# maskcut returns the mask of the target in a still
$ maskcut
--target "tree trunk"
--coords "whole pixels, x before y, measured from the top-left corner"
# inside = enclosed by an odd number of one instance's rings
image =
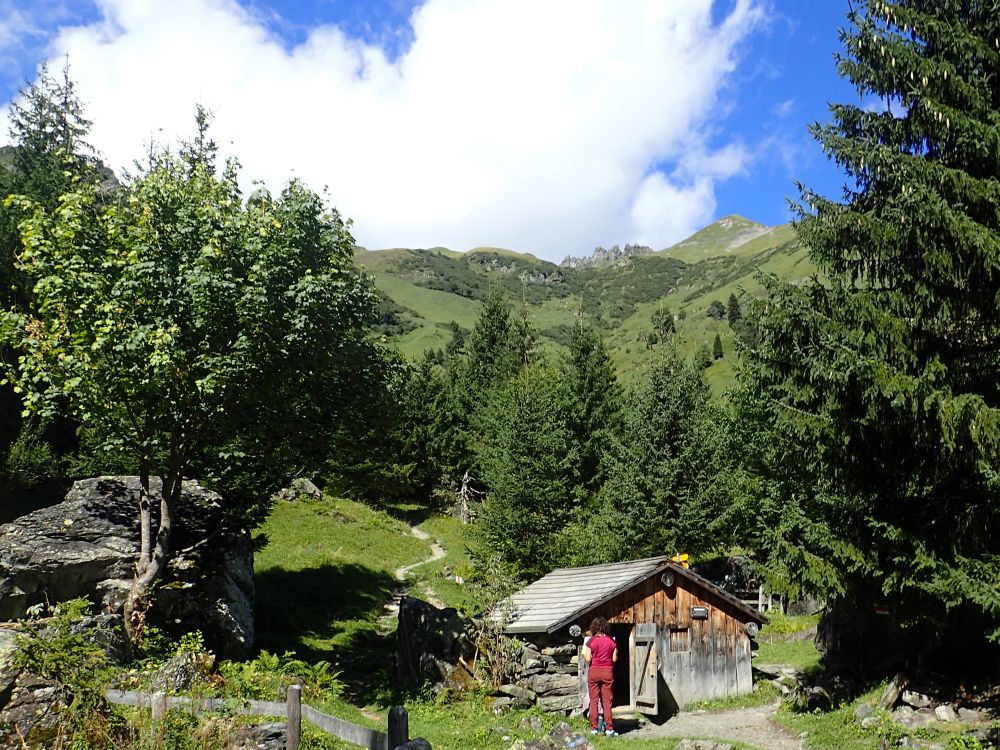
[[[151,585],[161,574],[170,549],[173,510],[181,489],[181,477],[179,472],[173,471],[162,478],[160,496],[160,514],[155,543],[151,539],[150,497],[148,472],[144,472],[140,477],[140,552],[135,574],[124,607],[124,619],[126,631],[131,641],[135,642],[141,639],[145,618],[145,602]]]

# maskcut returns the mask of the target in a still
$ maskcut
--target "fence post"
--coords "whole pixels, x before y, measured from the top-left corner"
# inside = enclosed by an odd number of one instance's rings
[[[287,718],[286,750],[298,750],[300,740],[301,720],[301,685],[290,685],[287,689],[286,708]]]
[[[161,720],[166,717],[167,709],[167,694],[163,691],[153,693],[150,697],[152,717],[155,722]]]
[[[388,750],[394,750],[398,747],[405,744],[409,741],[408,718],[407,710],[403,707],[393,707],[389,709],[388,720]]]

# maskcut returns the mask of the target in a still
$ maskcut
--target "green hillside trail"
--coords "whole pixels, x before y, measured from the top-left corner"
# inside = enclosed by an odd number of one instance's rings
[[[623,735],[623,738],[644,740],[658,738],[700,738],[731,742],[740,742],[764,750],[803,750],[804,746],[799,738],[777,724],[773,718],[780,703],[769,705],[720,711],[702,711],[681,712],[661,725],[649,724]]]
[[[391,631],[399,612],[399,606],[401,599],[409,593],[409,586],[407,582],[407,575],[416,568],[440,559],[446,555],[445,549],[425,531],[414,526],[410,526],[409,533],[420,540],[430,542],[430,556],[423,560],[396,568],[393,575],[400,584],[393,589],[392,598],[385,604],[382,616],[379,619],[379,632],[386,633]],[[437,607],[442,608],[446,606],[434,594],[425,587],[421,587],[420,593],[422,598]]]

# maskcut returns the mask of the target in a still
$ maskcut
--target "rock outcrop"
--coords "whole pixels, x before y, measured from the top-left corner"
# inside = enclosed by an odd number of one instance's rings
[[[85,596],[109,611],[118,610],[128,589],[139,548],[138,513],[138,477],[101,477],[75,482],[63,502],[38,510],[0,527],[0,621],[23,618],[29,607]],[[173,528],[171,547],[177,551],[169,561],[148,620],[169,632],[201,630],[207,646],[223,657],[239,657],[247,654],[254,642],[253,609],[254,590],[252,549],[248,532],[225,523],[220,496],[191,481],[185,481]],[[159,493],[159,479],[151,480],[151,492]]]
[[[627,261],[636,256],[654,253],[651,247],[637,244],[626,244],[623,250],[617,244],[609,249],[599,246],[594,250],[591,256],[580,257],[568,256],[560,263],[561,267],[578,269],[595,267],[618,261]]]

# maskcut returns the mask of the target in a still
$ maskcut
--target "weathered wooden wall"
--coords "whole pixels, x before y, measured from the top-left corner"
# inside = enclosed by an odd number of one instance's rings
[[[677,576],[674,586],[665,589],[658,577],[651,577],[587,613],[579,622],[583,629],[588,628],[592,617],[602,615],[611,623],[633,624],[653,622],[658,626],[659,636],[657,647],[659,667],[668,691],[667,702],[681,706],[692,701],[716,698],[752,692],[750,639],[744,631],[738,608],[693,581]],[[709,613],[707,620],[691,620],[692,606],[707,606]],[[631,664],[633,643],[629,643],[629,655]]]

